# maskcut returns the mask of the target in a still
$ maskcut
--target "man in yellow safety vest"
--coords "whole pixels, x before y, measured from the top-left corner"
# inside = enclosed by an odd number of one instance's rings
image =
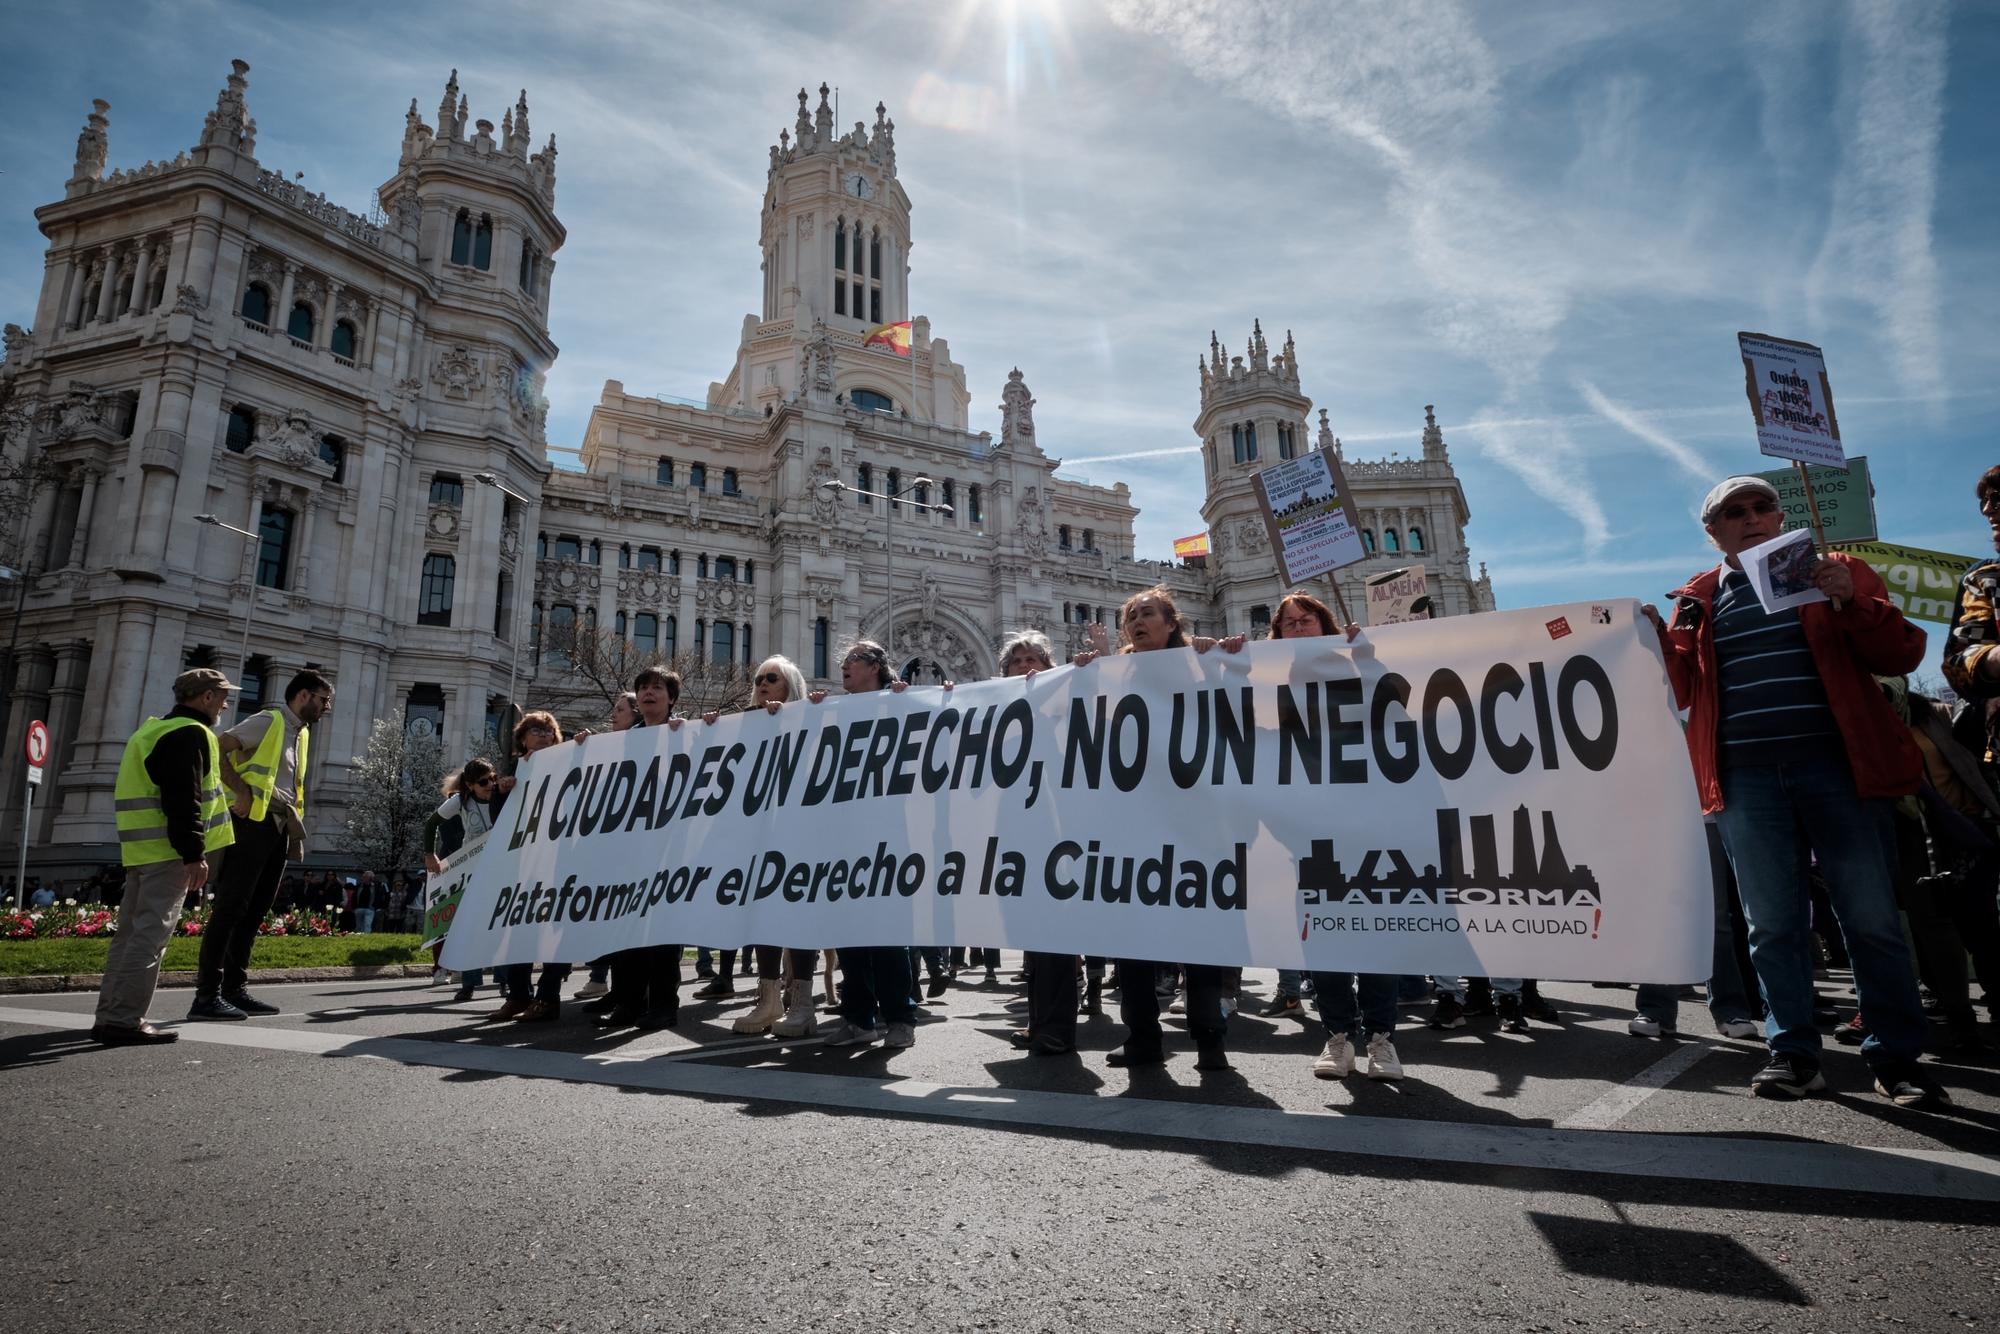
[[[283,704],[246,717],[217,737],[224,760],[222,779],[232,793],[235,844],[217,876],[210,919],[202,939],[194,999],[188,1018],[200,1020],[241,1020],[252,1014],[277,1014],[277,1007],[252,997],[247,990],[247,966],[259,925],[272,907],[288,859],[304,855],[303,814],[311,727],[332,710],[333,686],[318,672],[309,668],[296,674],[286,686]]]
[[[128,739],[116,778],[115,809],[126,883],[96,1007],[92,1038],[109,1046],[172,1042],[179,1036],[144,1019],[157,984],[160,964],[189,892],[201,890],[209,878],[208,855],[231,843],[234,834],[220,777],[221,762],[213,727],[235,686],[213,668],[185,670],[174,682],[175,707],[163,718],[148,718]]]

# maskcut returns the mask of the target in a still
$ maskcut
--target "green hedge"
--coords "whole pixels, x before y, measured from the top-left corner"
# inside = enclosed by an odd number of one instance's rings
[[[419,948],[419,935],[383,933],[326,937],[258,937],[252,949],[250,968],[372,966],[429,963],[430,951]],[[111,942],[107,939],[49,939],[0,942],[0,976],[58,975],[102,972]],[[169,943],[163,967],[167,971],[192,970],[197,966],[201,942],[199,938],[176,938]]]

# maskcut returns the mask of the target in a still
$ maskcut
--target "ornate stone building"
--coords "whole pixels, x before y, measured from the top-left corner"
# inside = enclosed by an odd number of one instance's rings
[[[554,212],[556,141],[533,144],[525,92],[500,123],[473,119],[453,73],[432,127],[411,102],[396,168],[362,217],[260,164],[239,61],[193,147],[173,161],[108,172],[108,106],[95,104],[62,199],[36,213],[50,245],[32,330],[8,325],[0,388],[20,423],[5,448],[49,477],[0,560],[27,571],[3,741],[16,755],[27,718],[46,717],[56,742],[31,856],[52,871],[114,856],[111,786],[124,739],[189,663],[240,670],[253,709],[307,663],[328,671],[341,694],[316,756],[314,855],[329,858],[349,765],[374,719],[402,708],[457,755],[479,748],[511,698],[559,697],[574,675],[546,650],[576,629],[686,662],[747,664],[781,651],[816,678],[837,674],[839,646],[858,635],[881,639],[919,679],[991,675],[1004,632],[1041,626],[1066,647],[1135,591],[1165,581],[1204,632],[1250,630],[1282,593],[1248,482],[1257,467],[1304,447],[1309,410],[1291,341],[1273,358],[1257,328],[1244,361],[1210,340],[1197,415],[1215,554],[1188,567],[1134,559],[1132,493],[1062,478],[1037,433],[1032,393],[1018,368],[1000,386],[1000,437],[970,430],[968,375],[910,303],[910,200],[897,174],[893,120],[837,131],[824,86],[772,148],[760,220],[762,304],[744,319],[733,363],[700,403],[605,386],[580,444],[581,470],[550,467],[541,386],[557,354],[546,323],[554,257],[566,235]],[[1433,420],[1416,460],[1345,464],[1380,551],[1346,581],[1422,557],[1448,614],[1491,608],[1491,584],[1468,568],[1465,500]],[[863,338],[873,325],[912,320],[909,356]],[[0,810],[20,803],[20,766],[0,765]],[[1318,438],[1337,449],[1322,411]]]

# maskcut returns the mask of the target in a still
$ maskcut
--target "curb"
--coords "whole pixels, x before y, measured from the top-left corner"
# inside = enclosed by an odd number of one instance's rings
[[[249,979],[253,984],[270,984],[335,981],[361,981],[411,977],[429,980],[434,972],[430,964],[417,965],[330,966],[250,970]],[[99,990],[103,974],[0,976],[0,995],[41,994]],[[161,971],[158,983],[159,988],[192,988],[198,975],[192,970]]]

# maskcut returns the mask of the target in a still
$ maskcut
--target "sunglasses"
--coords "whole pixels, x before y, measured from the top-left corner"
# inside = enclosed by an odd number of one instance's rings
[[[1776,511],[1777,505],[1769,499],[1761,498],[1747,504],[1734,504],[1724,507],[1720,512],[1720,517],[1726,520],[1739,521],[1752,514],[1759,515],[1767,515]]]
[[[476,787],[484,787],[491,786],[495,783],[496,779],[491,776],[478,779],[472,781],[471,786]]]
[[[759,674],[755,679],[755,685],[773,685],[781,683],[784,679],[781,674],[774,672]]]

